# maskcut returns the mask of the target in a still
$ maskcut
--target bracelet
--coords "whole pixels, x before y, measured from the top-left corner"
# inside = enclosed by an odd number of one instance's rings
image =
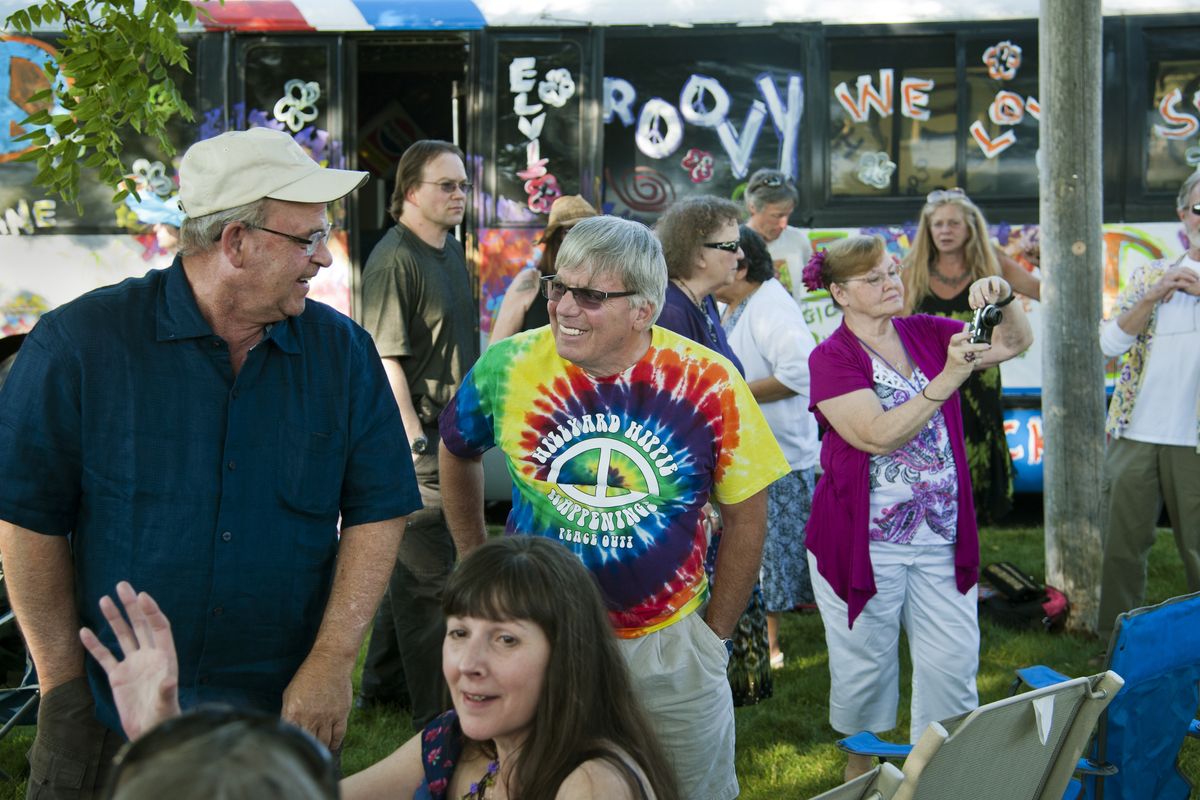
[[[1010,294],[1007,298],[994,304],[992,304],[998,308],[1003,307],[1013,302],[1015,298],[1015,292],[1010,286]]]
[[[922,388],[920,394],[926,399],[932,402],[939,403],[943,403],[949,400],[949,397],[941,399],[930,397],[926,392],[927,386]]]

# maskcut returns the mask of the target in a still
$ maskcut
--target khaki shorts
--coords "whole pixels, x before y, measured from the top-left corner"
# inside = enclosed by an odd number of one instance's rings
[[[692,800],[733,800],[739,792],[734,763],[735,729],[732,695],[726,675],[728,653],[722,641],[704,622],[702,613],[696,612],[667,627],[643,637],[619,640],[620,649],[629,668],[634,689],[677,775],[680,796]]]

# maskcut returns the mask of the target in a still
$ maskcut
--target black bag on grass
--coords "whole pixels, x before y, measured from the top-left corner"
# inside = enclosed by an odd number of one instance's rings
[[[981,586],[980,597],[980,615],[1004,626],[1019,629],[1039,629],[1049,631],[1062,630],[1069,612],[1069,602],[1066,596],[1056,588],[1042,584],[1010,562],[998,562],[987,565],[980,576],[989,586]]]

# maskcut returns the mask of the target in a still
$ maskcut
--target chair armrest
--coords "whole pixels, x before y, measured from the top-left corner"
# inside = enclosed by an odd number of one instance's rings
[[[1075,772],[1079,774],[1098,776],[1110,776],[1116,774],[1119,770],[1115,765],[1107,762],[1095,762],[1085,757],[1080,758],[1076,766]]]
[[[1200,738],[1200,720],[1193,719],[1189,725],[1187,735],[1194,738]]]
[[[1069,680],[1069,677],[1048,667],[1041,665],[1037,665],[1016,670],[1018,681],[1027,685],[1033,689],[1039,689]]]
[[[840,749],[851,754],[872,756],[884,759],[905,759],[912,750],[912,746],[907,744],[893,744],[880,739],[872,732],[862,732],[835,742]]]

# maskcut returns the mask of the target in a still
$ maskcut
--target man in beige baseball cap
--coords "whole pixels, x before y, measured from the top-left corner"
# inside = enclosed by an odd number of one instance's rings
[[[378,353],[369,334],[343,314],[319,302],[307,302],[310,280],[331,261],[327,205],[363,184],[366,173],[321,168],[284,132],[259,128],[199,141],[184,155],[179,169],[184,209],[179,255],[169,268],[89,293],[44,315],[31,333],[0,394],[0,446],[0,542],[9,597],[27,637],[44,691],[30,779],[46,797],[92,797],[102,786],[121,741],[121,724],[98,663],[87,660],[77,633],[81,624],[101,632],[109,648],[117,645],[96,602],[124,580],[152,594],[173,622],[179,661],[178,682],[182,707],[215,701],[282,714],[335,750],[341,745],[351,704],[351,674],[366,630],[392,570],[407,515],[422,507],[407,438]]]
[[[244,131],[229,132],[194,144],[185,154],[179,166],[181,206],[189,218],[197,218],[251,203],[263,198],[300,203],[327,203],[341,198],[363,185],[369,173],[320,167],[288,134],[278,130],[260,127]]]

